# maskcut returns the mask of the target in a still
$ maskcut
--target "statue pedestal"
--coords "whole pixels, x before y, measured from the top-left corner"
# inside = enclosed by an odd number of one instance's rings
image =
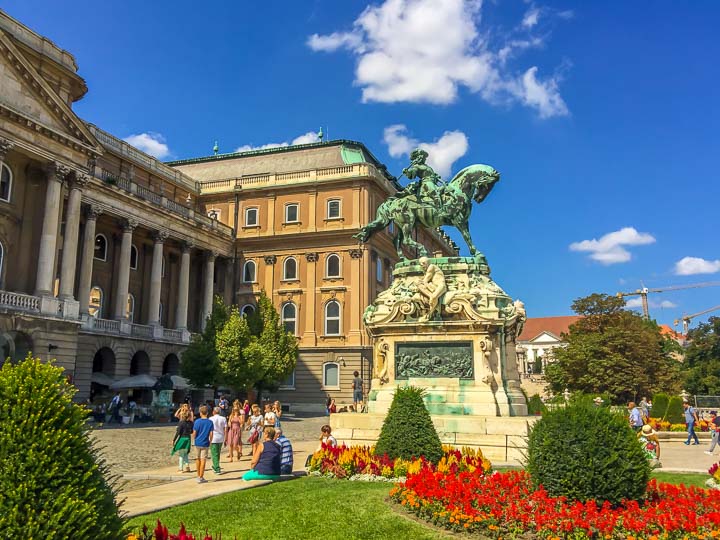
[[[425,403],[445,444],[479,447],[492,459],[506,461],[515,459],[524,446],[528,430],[527,405],[521,389],[515,350],[515,338],[520,332],[525,319],[523,303],[513,301],[489,276],[489,269],[483,258],[448,257],[401,262],[395,267],[393,284],[365,311],[364,321],[373,338],[374,352],[373,374],[368,405],[369,414],[331,415],[334,436],[349,444],[374,444],[397,387],[411,385],[426,389]]]

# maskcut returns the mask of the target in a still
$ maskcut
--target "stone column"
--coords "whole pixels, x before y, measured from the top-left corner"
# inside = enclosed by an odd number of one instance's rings
[[[224,263],[224,300],[227,305],[233,304],[235,295],[235,291],[233,289],[233,285],[234,281],[233,277],[234,267],[232,258],[225,258]],[[257,274],[257,267],[256,272]]]
[[[59,299],[66,300],[74,300],[74,289],[77,259],[77,252],[79,236],[80,215],[82,190],[89,180],[85,175],[76,172],[76,176],[71,185],[67,204],[65,229],[61,267],[61,273],[59,295]]]
[[[212,311],[213,303],[213,294],[214,266],[217,253],[211,251],[207,253],[204,268],[204,282],[202,300],[203,298],[202,309],[202,319],[201,328],[204,330],[206,322]]]
[[[60,217],[62,186],[66,176],[71,172],[69,168],[56,162],[50,164],[47,170],[47,183],[43,223],[39,250],[35,296],[53,296],[53,283],[55,260],[57,245],[58,226]]]
[[[367,305],[364,300],[363,290],[363,285],[371,282],[363,277],[362,268],[363,250],[358,248],[349,250],[351,261],[350,284],[351,282],[350,307],[350,325],[348,334],[348,338],[351,344],[363,344],[364,340],[361,324],[361,315]]]
[[[114,312],[114,319],[123,321],[127,319],[127,307],[129,288],[130,267],[132,240],[133,231],[138,225],[137,221],[128,219],[123,224],[123,231],[118,269],[118,279],[115,297]]]
[[[160,231],[154,235],[154,241],[150,282],[149,308],[148,311],[148,324],[154,326],[160,326],[160,315],[159,311],[161,298],[162,278],[162,266],[164,243],[168,236],[168,232]]]
[[[190,259],[190,252],[193,246],[188,243],[183,243],[181,249],[182,250],[179,276],[178,299],[176,311],[176,328],[182,330],[187,330],[187,325],[188,299],[189,291]]]
[[[95,246],[95,238],[97,219],[101,212],[100,208],[94,205],[89,207],[86,216],[81,259],[80,278],[78,294],[80,317],[86,319],[89,315],[89,297],[92,286],[92,276]]]
[[[305,315],[305,329],[303,333],[298,332],[302,337],[303,342],[308,346],[316,346],[316,303],[317,299],[316,288],[316,280],[317,262],[319,258],[318,253],[314,252],[310,252],[305,255],[307,262],[307,307]]]

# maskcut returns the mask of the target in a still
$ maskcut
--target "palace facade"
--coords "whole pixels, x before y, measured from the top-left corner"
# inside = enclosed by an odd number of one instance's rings
[[[108,382],[132,375],[178,374],[181,355],[194,333],[201,330],[216,293],[248,312],[263,288],[273,300],[287,329],[299,337],[300,353],[296,370],[274,396],[298,410],[322,410],[328,394],[341,403],[351,401],[352,372],[358,370],[369,384],[373,358],[361,315],[374,296],[390,284],[392,267],[398,258],[387,230],[361,245],[351,237],[375,215],[378,204],[401,187],[362,143],[340,140],[163,163],[78,117],[71,108],[88,90],[72,55],[0,11],[0,343],[3,358],[20,359],[30,351],[44,359],[55,359],[78,388],[82,401],[107,388]],[[439,231],[420,234],[419,241],[446,255],[457,253],[454,244]]]

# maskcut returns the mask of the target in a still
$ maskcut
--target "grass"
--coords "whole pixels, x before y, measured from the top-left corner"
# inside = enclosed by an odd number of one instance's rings
[[[394,512],[386,501],[391,485],[383,483],[351,482],[312,477],[277,483],[264,487],[234,492],[131,519],[129,523],[131,528],[138,529],[145,523],[152,529],[158,518],[172,532],[176,533],[182,521],[188,530],[198,534],[207,531],[211,534],[223,533],[221,538],[231,540],[235,535],[244,540],[265,539],[369,539],[410,538],[419,540],[448,538],[448,536]]]
[[[695,473],[663,472],[655,470],[652,473],[651,477],[655,479],[659,482],[663,482],[673,484],[684,484],[687,486],[695,486],[705,488],[705,483],[709,477],[709,474]]]

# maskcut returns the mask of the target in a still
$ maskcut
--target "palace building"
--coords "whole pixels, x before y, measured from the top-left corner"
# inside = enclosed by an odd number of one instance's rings
[[[369,383],[372,366],[371,346],[362,322],[363,309],[390,283],[397,256],[390,231],[377,234],[365,245],[351,237],[374,216],[379,203],[400,189],[398,182],[361,142],[338,140],[162,163],[74,114],[72,107],[88,90],[72,55],[0,11],[0,346],[3,359],[19,360],[30,351],[44,359],[56,359],[79,390],[78,399],[84,400],[106,389],[111,381],[131,375],[179,374],[180,357],[195,332],[201,331],[215,294],[248,312],[262,289],[272,298],[286,328],[299,337],[300,353],[296,370],[274,396],[297,410],[322,410],[328,394],[341,403],[351,401],[352,372],[358,370]],[[420,232],[420,242],[447,256],[458,250],[442,232]]]

